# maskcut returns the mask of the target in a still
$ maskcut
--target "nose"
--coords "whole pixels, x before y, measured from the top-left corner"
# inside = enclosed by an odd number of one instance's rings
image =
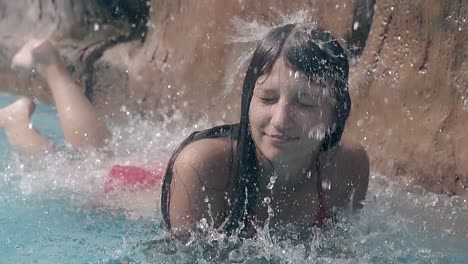
[[[272,113],[271,124],[277,129],[281,131],[283,131],[291,127],[291,126],[293,122],[293,113],[292,108],[290,103],[282,100],[280,100],[277,104],[276,103],[272,109],[271,108]]]

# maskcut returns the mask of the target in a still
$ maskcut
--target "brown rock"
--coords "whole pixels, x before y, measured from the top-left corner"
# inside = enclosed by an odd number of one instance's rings
[[[387,1],[377,6],[367,45],[351,80],[353,100],[353,112],[348,124],[348,132],[357,138],[367,146],[374,170],[389,176],[403,176],[410,181],[424,186],[433,191],[451,194],[468,194],[460,185],[468,183],[467,150],[464,146],[468,143],[466,132],[468,128],[468,110],[466,102],[467,84],[467,40],[466,19],[468,6],[466,1]]]

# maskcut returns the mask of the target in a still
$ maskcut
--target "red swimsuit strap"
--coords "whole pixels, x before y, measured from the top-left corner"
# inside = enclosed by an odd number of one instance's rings
[[[324,192],[322,187],[321,174],[321,166],[318,156],[316,162],[317,182],[317,186],[319,202],[319,208],[316,214],[315,219],[314,225],[317,227],[323,227],[326,217],[326,211],[324,207]]]

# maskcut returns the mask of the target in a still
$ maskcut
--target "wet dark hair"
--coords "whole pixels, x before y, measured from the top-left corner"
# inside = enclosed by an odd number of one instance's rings
[[[228,137],[237,141],[236,159],[237,165],[237,174],[231,179],[234,186],[234,196],[232,200],[233,207],[225,228],[228,234],[239,229],[240,224],[250,225],[252,219],[258,188],[258,170],[259,166],[256,154],[255,144],[251,135],[249,120],[249,110],[255,86],[259,77],[269,74],[277,60],[282,56],[289,67],[306,75],[311,80],[319,83],[330,89],[331,94],[335,101],[333,108],[335,115],[334,124],[329,128],[321,145],[320,151],[325,151],[337,145],[340,141],[351,106],[351,102],[348,90],[348,81],[349,69],[348,60],[345,52],[336,39],[328,32],[314,26],[306,25],[287,24],[273,29],[257,45],[247,70],[243,85],[240,123],[235,125],[226,125],[191,134],[179,147],[172,156],[164,179],[161,202],[161,208],[164,220],[170,229],[169,210],[169,189],[172,177],[172,170],[174,162],[181,150],[192,141],[205,138]]]

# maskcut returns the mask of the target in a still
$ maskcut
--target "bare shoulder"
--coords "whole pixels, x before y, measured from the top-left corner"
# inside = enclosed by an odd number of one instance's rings
[[[229,177],[232,168],[234,156],[234,149],[233,142],[227,138],[209,138],[207,139],[198,140],[187,145],[179,154],[175,161],[174,168],[189,167],[198,175],[201,184],[209,188],[220,189],[225,189],[229,182]]]
[[[341,143],[336,156],[338,160],[341,167],[350,173],[350,177],[355,180],[368,180],[369,174],[369,159],[366,151],[364,147],[360,143],[350,140],[345,139]]]
[[[208,219],[212,218],[216,227],[220,225],[225,218],[227,202],[225,192],[229,185],[231,172],[230,168],[233,152],[231,140],[226,138],[219,138],[215,139],[204,139],[195,141],[184,147],[175,160],[172,172],[172,179],[170,189],[169,216],[172,228],[191,228],[203,218]]]
[[[329,153],[327,153],[328,159],[328,165],[327,174],[331,182],[333,194],[331,198],[333,206],[339,207],[343,207],[347,205],[351,202],[354,208],[361,208],[361,202],[365,199],[367,192],[369,180],[369,173],[370,169],[369,160],[367,153],[363,146],[359,143],[348,139],[343,139],[339,145]]]

